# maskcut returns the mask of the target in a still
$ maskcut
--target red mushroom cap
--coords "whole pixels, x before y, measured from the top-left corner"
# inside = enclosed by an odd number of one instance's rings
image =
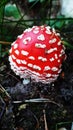
[[[12,43],[12,45],[10,51],[9,62],[10,60],[11,69],[18,75],[22,78],[30,78],[31,76],[31,79],[37,82],[50,83],[56,80],[59,75],[59,74],[61,71],[62,62],[64,61],[66,55],[65,54],[65,49],[64,45],[62,45],[61,39],[58,32],[57,34],[54,28],[53,30],[50,26],[34,26],[31,28],[29,28],[24,31],[22,35],[18,36],[16,41]]]

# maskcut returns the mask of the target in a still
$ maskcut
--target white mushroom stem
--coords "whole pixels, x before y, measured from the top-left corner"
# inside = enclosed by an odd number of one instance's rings
[[[30,83],[30,78],[24,78],[23,80],[23,84],[26,85]]]

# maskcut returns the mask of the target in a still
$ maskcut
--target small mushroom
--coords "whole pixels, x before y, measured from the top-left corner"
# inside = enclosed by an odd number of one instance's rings
[[[16,41],[12,43],[9,55],[9,59],[11,67],[11,68],[16,74],[20,76],[20,78],[30,79],[36,82],[49,83],[53,82],[58,78],[59,74],[61,71],[62,62],[63,62],[66,56],[65,53],[65,48],[61,41],[61,39],[59,35],[60,34],[56,32],[54,28],[53,30],[50,26],[46,26],[42,25],[44,26],[34,26],[31,28],[26,29],[20,36],[18,36]]]

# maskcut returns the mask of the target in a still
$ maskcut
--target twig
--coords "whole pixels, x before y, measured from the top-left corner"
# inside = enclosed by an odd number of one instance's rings
[[[43,111],[44,117],[45,129],[46,130],[48,130],[47,122],[46,117],[45,108]]]
[[[0,112],[0,119],[1,119],[5,109],[6,105],[1,96],[0,97],[0,102],[2,103],[3,107],[0,106],[1,111]]]
[[[11,44],[11,42],[1,41],[0,40],[0,44]]]
[[[22,101],[13,101],[13,103],[52,103],[58,106],[59,108],[60,106],[60,104],[59,104],[54,101],[49,100],[51,99],[43,98],[38,98],[36,99],[30,99]]]
[[[14,76],[15,75],[10,74],[10,72],[6,73],[11,76],[18,81],[21,81],[19,79]]]
[[[37,127],[39,128],[39,122],[37,117],[31,110],[31,112],[35,119],[37,123]]]
[[[63,44],[71,49],[73,49],[73,45],[70,44],[66,41],[62,41]]]
[[[3,88],[1,84],[0,85],[0,90],[3,94],[4,92],[8,98],[11,98],[7,91]]]

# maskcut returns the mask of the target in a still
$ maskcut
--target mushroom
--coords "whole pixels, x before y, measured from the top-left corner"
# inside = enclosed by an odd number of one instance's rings
[[[65,48],[61,41],[60,34],[56,32],[54,28],[52,28],[49,26],[41,25],[43,26],[34,26],[31,28],[26,29],[23,33],[24,34],[19,35],[15,41],[11,44],[11,48],[9,52],[9,60],[11,67],[11,68],[16,74],[20,76],[20,78],[29,79],[31,78],[32,81],[45,83],[49,83],[53,82],[58,78],[59,74],[60,73],[62,69],[61,70],[62,63],[65,59],[66,55],[65,52]]]

